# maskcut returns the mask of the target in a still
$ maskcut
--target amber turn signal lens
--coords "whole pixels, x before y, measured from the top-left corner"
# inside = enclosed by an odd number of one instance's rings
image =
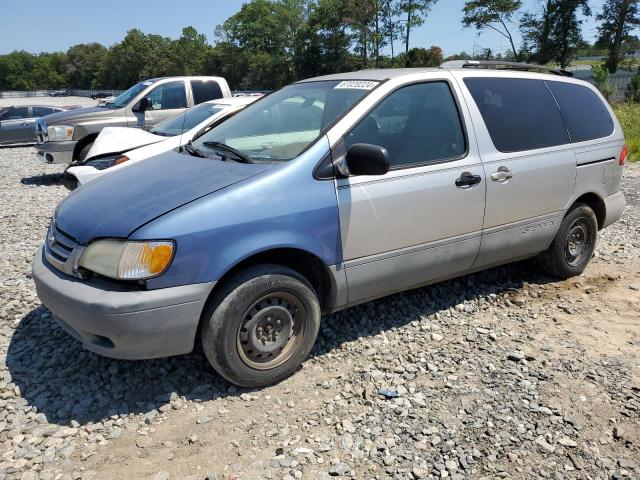
[[[121,164],[129,160],[129,157],[123,155],[115,159],[114,166],[117,165]]]
[[[152,255],[149,270],[151,274],[155,275],[164,271],[169,264],[172,258],[173,250],[171,246],[164,244],[154,247]]]

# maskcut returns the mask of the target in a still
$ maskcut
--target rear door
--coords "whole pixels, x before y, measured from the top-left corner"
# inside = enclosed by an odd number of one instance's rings
[[[339,161],[349,147],[357,143],[383,145],[391,155],[391,170],[385,175],[351,177],[337,180],[337,188],[344,262],[348,284],[348,302],[354,303],[417,286],[452,275],[466,272],[471,266],[478,252],[485,204],[485,188],[484,173],[471,130],[464,126],[469,125],[466,111],[460,107],[455,86],[443,74],[442,80],[425,81],[402,86],[387,95],[352,128],[334,150],[334,159]]]
[[[0,116],[0,143],[18,143],[35,141],[35,119],[32,118],[32,107],[24,106],[22,107],[11,107]]]
[[[483,163],[487,177],[486,209],[480,253],[473,268],[482,268],[529,256],[547,248],[555,234],[575,187],[576,173],[576,159],[564,121],[557,104],[543,78],[517,78],[495,77],[485,74],[461,79],[467,90],[466,96],[473,118]]]

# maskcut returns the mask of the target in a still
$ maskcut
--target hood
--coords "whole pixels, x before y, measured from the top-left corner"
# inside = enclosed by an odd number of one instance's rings
[[[43,117],[48,125],[72,124],[79,120],[87,118],[93,118],[103,116],[108,116],[120,110],[101,107],[90,107],[88,108],[82,108],[60,112],[48,115]]]
[[[194,157],[170,151],[103,176],[72,192],[58,207],[55,222],[60,229],[84,245],[94,239],[107,237],[126,238],[138,228],[161,215],[206,195],[242,181],[267,170],[271,164],[242,164],[236,162]]]
[[[165,140],[169,137],[153,134],[139,128],[121,127],[107,127],[103,129],[94,142],[85,159],[85,161],[97,156],[103,156],[109,154],[116,154]]]

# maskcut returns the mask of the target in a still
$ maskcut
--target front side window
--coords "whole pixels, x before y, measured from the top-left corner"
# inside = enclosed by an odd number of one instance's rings
[[[567,129],[557,104],[543,80],[507,78],[469,77],[463,80],[474,100],[482,116],[496,149],[502,152],[518,152],[562,145],[570,143]]]
[[[149,99],[152,110],[161,110],[185,108],[187,107],[187,102],[184,81],[175,81],[163,84],[157,87],[148,94],[147,97]]]
[[[600,98],[591,90],[584,86],[570,83],[550,81],[546,82],[557,101],[567,125],[572,142],[576,143],[606,137],[612,134],[614,130],[614,123],[608,110]]]
[[[118,96],[111,102],[105,105],[106,107],[115,108],[121,108],[125,106],[130,102],[139,94],[148,87],[154,83],[150,81],[146,81],[137,84],[127,90]],[[97,98],[105,98],[100,96]]]
[[[391,168],[422,164],[459,157],[466,152],[465,138],[460,116],[450,88],[446,82],[430,82],[407,86],[394,91],[383,100],[369,113],[356,126],[345,138],[346,149],[357,143],[366,143],[385,147],[390,155]]]
[[[211,130],[194,141],[192,145],[204,151],[212,150],[215,155],[215,143],[220,142],[240,152],[253,161],[288,161],[298,156],[320,136],[335,121],[376,86],[378,82],[336,81],[304,82],[290,85],[250,105],[231,118]]]
[[[219,105],[207,104],[202,104],[186,110],[185,111],[157,124],[151,131],[151,133],[164,136],[172,136],[179,135],[186,131],[190,130],[202,122],[215,115],[221,112],[225,107]]]
[[[202,80],[191,80],[191,87],[195,106],[207,101],[219,99],[223,97],[223,94],[219,84],[215,81],[211,80],[206,81]]]

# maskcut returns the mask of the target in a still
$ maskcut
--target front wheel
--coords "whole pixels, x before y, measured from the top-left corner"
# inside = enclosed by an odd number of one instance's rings
[[[202,327],[202,346],[207,359],[219,374],[234,384],[249,387],[265,386],[276,382],[292,374],[308,355],[316,339],[320,324],[321,313],[318,298],[313,288],[305,278],[293,270],[277,265],[260,265],[248,269],[234,276],[216,295],[204,315]]]
[[[580,275],[584,271],[592,257],[595,247],[598,228],[596,216],[592,209],[586,204],[579,203],[574,205],[564,218],[556,235],[550,247],[538,257],[538,263],[546,273],[559,278],[565,279]]]

